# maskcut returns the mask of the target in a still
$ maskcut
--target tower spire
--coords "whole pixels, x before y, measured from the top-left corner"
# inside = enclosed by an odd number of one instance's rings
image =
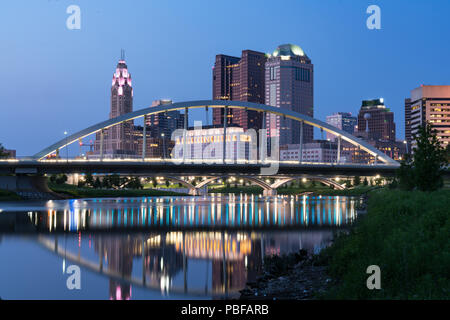
[[[121,49],[121,55],[120,59],[123,60],[125,60],[125,50],[123,49]]]

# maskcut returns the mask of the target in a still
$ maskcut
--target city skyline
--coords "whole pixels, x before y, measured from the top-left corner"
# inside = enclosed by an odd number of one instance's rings
[[[422,4],[399,1],[394,4],[384,1],[378,3],[383,13],[382,30],[370,30],[365,27],[367,2],[355,5],[349,1],[331,2],[325,7],[306,2],[288,2],[295,10],[286,13],[288,22],[279,26],[267,23],[263,18],[271,13],[267,8],[250,11],[251,3],[245,3],[243,13],[237,16],[236,26],[231,26],[223,21],[214,22],[213,16],[209,14],[217,4],[191,3],[192,14],[181,18],[181,12],[186,9],[184,4],[174,7],[164,3],[154,4],[138,3],[132,7],[120,7],[124,17],[133,16],[143,24],[130,24],[128,30],[112,30],[109,21],[121,3],[112,1],[108,7],[79,0],[83,20],[81,30],[68,30],[65,25],[67,3],[33,3],[24,8],[16,4],[7,4],[3,12],[7,13],[2,20],[14,36],[5,38],[4,60],[10,62],[4,66],[5,76],[0,80],[4,93],[0,136],[6,149],[16,149],[18,156],[30,155],[47,145],[62,138],[64,131],[75,132],[89,125],[106,119],[109,106],[108,88],[112,65],[116,64],[120,47],[127,50],[127,62],[133,73],[135,93],[134,110],[149,106],[152,100],[168,98],[175,102],[209,98],[212,90],[211,73],[215,55],[221,53],[237,57],[245,49],[269,52],[282,43],[294,43],[303,48],[314,61],[315,69],[314,112],[317,119],[325,120],[327,115],[337,112],[350,112],[356,114],[362,100],[383,97],[395,115],[397,138],[404,139],[404,98],[409,96],[410,91],[422,84],[443,85],[450,84],[445,76],[449,67],[445,62],[445,48],[449,45],[437,42],[439,32],[448,29],[443,20],[432,17],[432,7]],[[252,38],[247,30],[237,37],[235,30],[243,26],[247,18],[252,18],[262,31]],[[156,27],[172,16],[179,16],[185,33],[177,34],[175,29],[167,24],[161,30]],[[417,36],[421,36],[427,50],[409,50],[407,56],[396,49],[408,47]],[[421,22],[410,25],[408,12],[421,12]],[[138,37],[150,32],[152,41],[142,44]],[[145,17],[146,9],[158,12],[150,22]],[[22,127],[17,125],[19,119],[31,134],[24,140]],[[204,116],[193,112],[189,120],[204,120]],[[301,29],[310,28],[313,32],[293,32],[288,29]],[[31,18],[37,15],[42,18],[35,27]],[[219,43],[213,32],[226,37]],[[202,27],[202,23],[192,21],[201,21],[212,26],[208,29]],[[23,88],[27,87],[27,95],[22,95]],[[262,19],[254,19],[257,14],[262,14]],[[450,5],[442,2],[443,7]]]

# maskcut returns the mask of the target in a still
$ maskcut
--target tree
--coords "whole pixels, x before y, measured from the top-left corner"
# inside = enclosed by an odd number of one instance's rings
[[[167,188],[170,186],[170,181],[166,179],[165,184]]]
[[[102,180],[102,187],[106,189],[110,189],[111,187],[110,179],[109,176],[104,176]]]
[[[361,183],[361,177],[357,175],[357,176],[354,177],[354,181],[353,182],[354,186],[359,186]]]
[[[5,150],[5,149],[1,143],[0,144],[0,158],[7,158],[8,156],[8,155]]]
[[[350,180],[346,180],[345,183],[345,188],[351,188],[352,186],[351,181]]]
[[[142,189],[143,187],[141,183],[141,181],[139,177],[132,177],[128,183],[126,184],[127,188],[134,189]]]
[[[412,158],[406,156],[397,173],[400,181],[400,186],[409,190],[416,188],[422,191],[433,191],[443,187],[442,170],[448,163],[445,150],[441,145],[437,137],[436,133],[428,123],[425,123],[425,125],[418,128],[418,132],[414,137],[416,145],[413,149],[413,154]]]
[[[379,186],[382,185],[383,179],[382,177],[377,177],[379,178],[376,178],[373,180],[375,185]]]
[[[154,189],[157,185],[157,181],[156,178],[153,177],[152,180],[152,185]]]
[[[93,187],[94,183],[94,179],[91,173],[87,173],[85,176],[85,184],[90,187]]]
[[[94,181],[92,186],[97,189],[101,188],[102,184],[99,178],[100,177],[96,177],[96,179]]]
[[[64,184],[68,179],[66,175],[64,174],[60,174],[59,176],[58,174],[55,180],[55,183],[58,184]]]
[[[450,144],[448,144],[445,150],[445,154],[447,163],[449,163],[450,161]]]
[[[399,181],[398,185],[401,189],[409,191],[414,189],[415,185],[412,166],[412,159],[411,155],[407,154],[405,154],[404,158],[400,164],[400,168],[397,171],[397,177]]]
[[[368,184],[368,180],[366,176],[363,181],[363,185],[366,186],[368,186],[369,182]]]
[[[110,186],[113,188],[117,189],[121,187],[123,179],[121,179],[119,175],[115,174],[113,174],[107,177],[109,177]]]

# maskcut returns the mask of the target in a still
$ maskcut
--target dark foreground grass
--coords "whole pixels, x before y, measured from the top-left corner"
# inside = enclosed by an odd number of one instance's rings
[[[0,201],[14,201],[23,199],[20,196],[13,192],[5,190],[0,190]]]
[[[160,196],[182,196],[186,194],[184,194],[168,191],[149,189],[134,190],[130,189],[119,189],[115,190],[105,189],[83,188],[78,188],[77,186],[71,185],[66,184],[60,185],[49,183],[49,188],[53,191],[60,194],[65,194],[75,198],[93,198],[116,197],[137,197]]]
[[[384,189],[370,192],[367,216],[363,217],[348,234],[338,236],[333,245],[323,251],[318,258],[328,265],[330,275],[335,281],[331,288],[320,298],[331,299],[450,299],[450,190],[442,190],[430,193],[416,191],[412,192]],[[381,270],[381,290],[369,290],[366,285],[367,277],[366,270],[369,265],[378,265]]]

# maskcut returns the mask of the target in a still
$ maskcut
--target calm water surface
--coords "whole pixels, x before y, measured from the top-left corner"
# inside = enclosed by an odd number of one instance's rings
[[[161,197],[94,199],[0,203],[0,298],[5,299],[203,299],[235,297],[248,281],[254,280],[261,269],[265,256],[294,252],[304,248],[311,253],[316,253],[329,244],[336,230],[348,226],[356,219],[357,198],[313,195],[264,197],[248,195],[217,195],[204,197]],[[65,284],[70,275],[67,269],[72,265],[80,266],[81,273],[81,290],[69,290]]]

